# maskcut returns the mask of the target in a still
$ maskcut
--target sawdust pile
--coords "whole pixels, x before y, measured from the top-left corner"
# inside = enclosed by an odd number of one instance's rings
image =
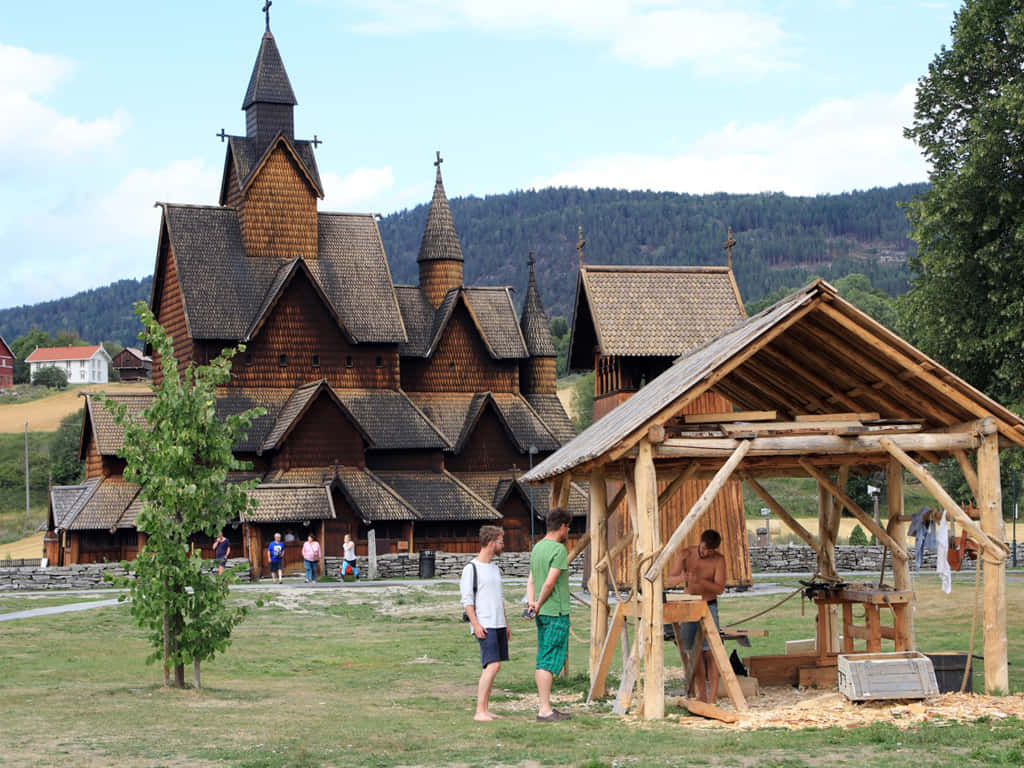
[[[926,723],[937,725],[974,721],[984,717],[1001,719],[1009,717],[1024,718],[1024,693],[1003,697],[967,694],[945,694],[921,701],[882,701],[853,703],[837,692],[824,692],[779,687],[763,688],[760,695],[748,701],[750,709],[747,713],[738,713],[739,723],[729,724],[683,714],[679,724],[691,728],[725,728],[749,730],[764,728],[778,728],[794,730],[809,728],[837,728],[851,729],[868,726],[875,723],[887,723],[901,729],[914,728]],[[724,700],[718,703],[724,709],[733,710],[731,704]]]

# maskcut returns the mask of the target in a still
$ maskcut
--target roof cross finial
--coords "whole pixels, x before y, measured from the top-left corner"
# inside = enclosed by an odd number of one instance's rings
[[[270,9],[273,3],[273,0],[266,0],[262,10],[265,14],[266,20],[266,29],[269,33],[269,27]]]
[[[582,268],[584,261],[584,247],[586,243],[583,237],[583,232],[581,224],[578,228],[578,241],[576,245],[576,248],[578,256],[579,266]]]
[[[313,147],[316,148],[321,144],[324,143],[323,140],[319,140],[317,135],[315,134],[314,133],[314,137],[311,143],[315,146]]]
[[[731,227],[727,227],[727,239],[723,245],[723,249],[727,250],[728,265],[729,269],[732,269],[732,248],[738,243],[733,236],[733,234]]]
[[[227,136],[228,136],[225,131],[223,127],[220,132],[220,133],[214,135],[221,139],[222,143],[226,140]]]
[[[440,168],[440,164],[444,161],[441,155],[439,149],[436,153],[436,159],[434,163],[435,167],[437,167],[439,173]]]

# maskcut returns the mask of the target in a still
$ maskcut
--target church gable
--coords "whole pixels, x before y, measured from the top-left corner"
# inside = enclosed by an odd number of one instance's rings
[[[174,349],[180,370],[192,360],[192,351],[191,336],[179,279],[176,258],[170,239],[165,214],[159,241],[157,262],[154,277],[151,305],[155,318],[175,341]],[[160,385],[163,377],[163,367],[159,354],[153,354],[153,385]]]
[[[366,438],[326,389],[323,389],[299,417],[284,437],[279,449],[271,461],[271,470],[285,470],[298,467],[311,467],[338,466],[364,467],[364,452],[367,445]]]
[[[255,335],[247,345],[246,352],[236,357],[232,369],[233,385],[252,387],[295,387],[311,380],[323,378],[336,387],[365,387],[398,388],[398,358],[396,345],[356,345],[347,340],[334,315],[312,283],[306,271],[300,267],[281,291]]]
[[[475,423],[470,428],[469,434],[463,440],[458,453],[446,457],[446,469],[457,472],[474,472],[507,470],[514,465],[522,465],[526,457],[519,452],[507,427],[501,419],[492,400],[488,398]]]
[[[402,387],[408,391],[473,392],[485,391],[516,392],[519,386],[517,360],[495,360],[490,353],[464,302],[460,300],[456,304],[434,347],[433,353],[429,359],[405,358],[402,369]]]
[[[246,184],[239,213],[243,243],[247,256],[293,258],[299,256],[312,259],[317,257],[318,234],[317,211],[317,192],[284,139],[279,139]]]

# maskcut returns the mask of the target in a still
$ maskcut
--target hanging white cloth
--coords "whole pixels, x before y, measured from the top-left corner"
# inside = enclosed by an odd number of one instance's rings
[[[949,531],[949,524],[947,520],[947,512],[943,510],[941,519],[938,525],[936,533],[936,569],[940,577],[942,590],[947,594],[951,594],[951,571],[948,559]]]

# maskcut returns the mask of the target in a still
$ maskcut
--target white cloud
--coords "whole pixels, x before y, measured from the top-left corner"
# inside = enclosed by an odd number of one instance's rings
[[[0,43],[0,128],[0,167],[8,170],[25,166],[30,162],[38,166],[40,157],[63,158],[72,157],[85,151],[110,146],[114,139],[122,133],[128,122],[127,114],[118,109],[112,116],[86,120],[63,114],[44,104],[41,97],[72,72],[74,64],[66,58],[33,52],[26,49]]]
[[[564,171],[534,181],[534,187],[561,186],[606,187],[661,190],[693,193],[782,191],[792,195],[813,195],[925,180],[928,168],[913,144],[902,137],[902,129],[912,121],[915,86],[910,83],[893,95],[869,94],[850,99],[830,100],[817,105],[795,119],[751,124],[730,123],[698,140],[693,146],[683,153],[671,155],[624,153],[596,157]]]
[[[367,210],[379,201],[384,194],[393,188],[395,181],[391,165],[380,168],[359,168],[343,176],[330,172],[321,175],[325,196],[322,208],[326,210],[339,210],[350,211]]]
[[[778,20],[749,2],[713,3],[678,0],[354,0],[365,7],[371,19],[358,27],[367,34],[400,34],[463,27],[498,34],[540,34],[590,42],[607,48],[615,57],[644,67],[661,68],[687,63],[705,72],[743,72],[749,76],[789,66],[789,56],[784,47],[785,38]]]

